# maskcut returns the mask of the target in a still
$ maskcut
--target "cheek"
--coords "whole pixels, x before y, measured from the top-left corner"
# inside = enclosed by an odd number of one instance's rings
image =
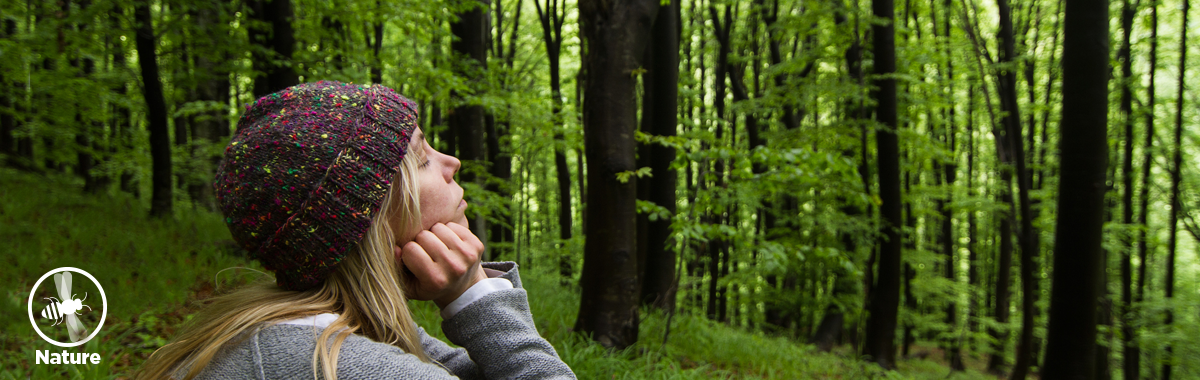
[[[444,203],[444,195],[439,192],[427,190],[433,190],[428,186],[422,187],[421,198],[421,217],[423,229],[427,229],[440,220],[443,215],[441,204]]]

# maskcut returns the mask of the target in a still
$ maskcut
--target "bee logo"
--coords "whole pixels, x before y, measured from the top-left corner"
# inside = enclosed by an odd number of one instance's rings
[[[54,282],[59,295],[66,301],[61,301],[54,297],[45,297],[44,300],[51,300],[53,301],[42,310],[41,315],[43,318],[56,320],[52,326],[61,324],[65,321],[70,337],[73,342],[85,335],[86,331],[84,327],[76,317],[81,309],[87,307],[90,312],[91,307],[82,303],[87,297],[86,292],[83,300],[75,298],[74,294],[70,293],[72,285],[72,276],[71,272],[61,272],[53,275]],[[71,294],[70,298],[66,295]]]
[[[30,320],[33,324],[37,333],[48,342],[61,347],[74,347],[85,343],[97,334],[99,327],[103,326],[107,310],[107,299],[102,288],[95,278],[86,272],[76,268],[63,267],[53,270],[41,277],[34,286],[30,296],[28,309]],[[77,298],[77,293],[72,293],[73,272],[83,275],[95,285],[96,290],[99,290],[103,305],[101,317],[95,329],[89,329],[78,317],[93,312],[93,307],[83,303],[88,299],[89,294],[85,291],[83,299]],[[34,299],[32,295],[36,294],[38,287],[47,279],[52,279],[55,287],[57,297],[41,297],[39,304],[46,305],[40,309],[40,315],[43,320],[53,320],[52,326],[65,325],[70,340],[66,342],[59,342],[47,336],[35,320]],[[86,314],[83,309],[87,309]]]

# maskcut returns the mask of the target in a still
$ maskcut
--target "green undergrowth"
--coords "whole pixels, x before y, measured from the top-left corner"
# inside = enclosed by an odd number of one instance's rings
[[[0,295],[0,379],[51,378],[101,379],[126,377],[156,349],[162,346],[194,312],[198,301],[252,278],[261,267],[238,254],[219,215],[178,205],[174,220],[149,220],[144,202],[122,194],[85,196],[70,178],[47,178],[0,169],[0,238],[4,253],[0,258]],[[990,379],[974,371],[951,374],[943,364],[925,360],[901,360],[899,371],[886,372],[846,354],[824,353],[804,344],[720,324],[695,315],[681,314],[672,317],[669,342],[661,344],[668,317],[658,312],[643,312],[639,343],[622,351],[608,350],[571,330],[578,308],[578,289],[560,284],[556,273],[522,268],[522,278],[538,328],[581,379],[715,379],[728,378],[801,379]],[[64,266],[80,268],[95,276],[105,290],[109,307],[103,330],[88,343],[65,351],[99,353],[103,359],[99,365],[34,365],[35,350],[64,351],[43,341],[31,327],[26,306],[32,286],[43,273]],[[436,307],[427,302],[414,302],[415,317],[430,334],[443,338]],[[98,323],[95,311],[80,318],[86,323]],[[90,296],[88,303],[94,307],[100,303]],[[35,300],[34,309],[45,307]]]

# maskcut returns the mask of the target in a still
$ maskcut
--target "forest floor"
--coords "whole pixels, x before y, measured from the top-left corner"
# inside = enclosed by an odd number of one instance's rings
[[[82,196],[81,185],[68,178],[49,178],[0,169],[0,240],[6,247],[0,259],[0,284],[7,284],[0,293],[0,379],[49,378],[126,378],[191,316],[203,300],[259,275],[260,265],[238,255],[219,215],[177,204],[176,219],[169,221],[148,220],[146,203],[123,194]],[[950,372],[939,349],[932,345],[915,345],[911,357],[900,359],[898,371],[886,372],[856,358],[845,345],[829,353],[818,352],[813,346],[717,323],[695,315],[683,314],[674,316],[667,345],[661,344],[667,319],[662,313],[644,313],[639,343],[625,350],[612,352],[570,330],[579,304],[577,288],[559,286],[558,274],[536,268],[521,272],[538,328],[581,379],[703,379],[726,378],[806,379],[995,379],[981,372],[982,360],[968,357],[968,372]],[[101,354],[100,365],[35,365],[35,350],[64,351],[40,339],[30,324],[27,301],[34,284],[41,275],[59,266],[87,269],[106,290],[107,315],[101,332],[87,344],[66,351]],[[428,302],[415,302],[415,317],[430,334],[443,338],[436,307]],[[90,299],[95,310],[80,317],[85,325],[99,324],[100,301]]]

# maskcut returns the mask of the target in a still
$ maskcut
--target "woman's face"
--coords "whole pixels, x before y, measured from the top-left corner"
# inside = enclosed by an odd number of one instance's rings
[[[417,174],[420,187],[420,201],[421,219],[420,226],[412,226],[402,234],[397,234],[398,246],[413,240],[420,231],[430,229],[435,223],[447,223],[454,222],[467,227],[468,223],[465,214],[467,204],[463,199],[463,189],[455,182],[454,177],[461,164],[457,158],[436,151],[426,142],[424,134],[419,127],[414,130],[414,135],[407,154],[415,154],[419,164]]]

